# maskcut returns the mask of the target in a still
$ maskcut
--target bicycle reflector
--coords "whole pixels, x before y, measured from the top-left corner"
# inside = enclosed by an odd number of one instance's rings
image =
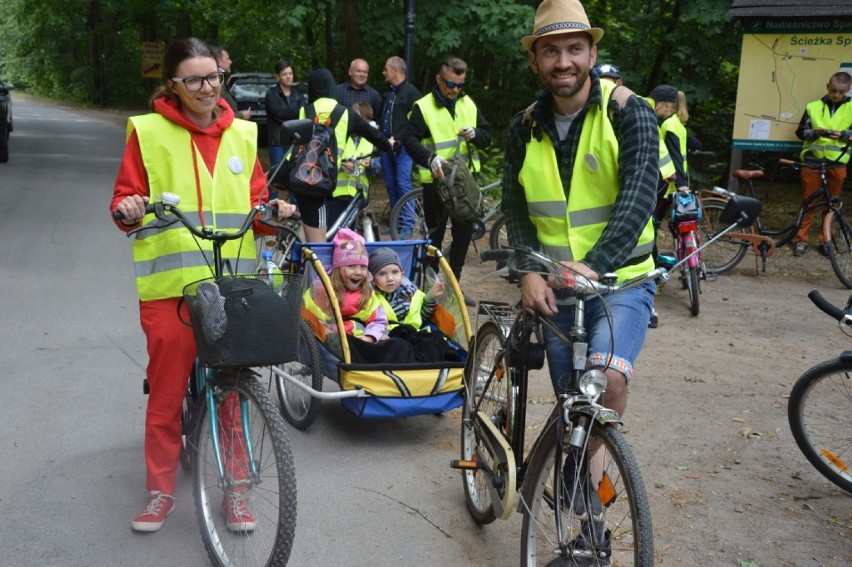
[[[687,233],[697,231],[697,221],[693,220],[688,221],[684,221],[677,224],[677,229],[679,233]]]
[[[597,396],[603,393],[606,389],[607,381],[605,374],[600,370],[596,369],[592,369],[583,374],[579,382],[579,389],[584,395],[591,396]]]

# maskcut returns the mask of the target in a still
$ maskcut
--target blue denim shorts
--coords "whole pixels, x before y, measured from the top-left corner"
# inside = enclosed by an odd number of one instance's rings
[[[586,325],[589,347],[588,363],[590,367],[604,367],[610,356],[609,367],[622,373],[629,382],[634,372],[633,365],[643,345],[653,307],[656,284],[652,281],[630,289],[604,298],[612,315],[612,327],[600,298],[589,299],[586,304]],[[571,349],[546,329],[544,336],[548,365],[555,392],[564,391],[572,366]],[[566,335],[570,336],[570,330],[573,324],[574,305],[559,306],[559,312],[550,318]]]

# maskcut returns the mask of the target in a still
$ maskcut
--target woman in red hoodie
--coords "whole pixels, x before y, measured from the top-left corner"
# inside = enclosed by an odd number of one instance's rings
[[[234,118],[233,110],[219,98],[224,77],[208,44],[193,37],[173,42],[164,57],[164,84],[151,95],[151,114],[129,118],[125,151],[117,177],[109,212],[121,212],[117,226],[125,232],[153,220],[153,215],[144,216],[144,208],[149,199],[167,191],[181,196],[180,207],[185,212],[197,212],[200,226],[223,229],[239,215],[243,216],[262,199],[266,182],[256,151],[256,124]],[[211,275],[212,249],[208,243],[197,245],[186,230],[144,232],[132,242],[141,322],[146,337],[149,360],[146,376],[150,390],[146,412],[145,449],[149,502],[131,523],[134,531],[158,531],[174,507],[175,482],[181,446],[180,413],[196,351],[191,329],[181,323],[176,313],[184,285]],[[255,522],[251,513],[237,494],[228,494],[222,502],[229,529],[251,530]],[[248,234],[244,245],[223,249],[223,255],[236,267],[238,261],[252,269],[256,266],[254,239]],[[282,200],[276,202],[280,219],[291,215],[296,208]]]

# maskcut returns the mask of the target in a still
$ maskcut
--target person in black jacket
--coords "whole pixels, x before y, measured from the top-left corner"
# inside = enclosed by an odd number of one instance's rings
[[[383,71],[383,75],[388,85],[388,91],[384,96],[384,102],[380,120],[380,129],[386,137],[399,140],[415,101],[421,97],[420,91],[407,80],[407,64],[401,57],[393,56],[387,59]],[[386,152],[381,155],[381,166],[391,208],[405,195],[411,191],[412,185],[411,177],[414,161],[403,147],[398,153]],[[403,216],[402,237],[410,236],[414,225],[414,211],[413,206]]]
[[[265,96],[265,108],[267,116],[267,127],[268,147],[270,162],[270,167],[274,168],[285,156],[289,148],[280,145],[280,132],[281,126],[285,121],[299,118],[299,111],[307,102],[307,97],[293,86],[294,74],[292,62],[282,59],[275,64],[275,73],[277,80],[277,84],[269,89]]]
[[[306,114],[305,109],[309,106],[313,106],[315,115],[324,121],[337,105],[337,87],[330,71],[324,68],[313,70],[308,79],[308,103],[299,111],[299,118],[305,118]],[[394,146],[381,132],[356,113],[346,108],[335,130],[336,143],[339,157],[346,146],[347,139],[356,134],[365,138],[382,151],[392,151]],[[326,240],[326,228],[336,220],[327,218],[326,196],[307,196],[301,193],[298,197],[298,205],[302,218],[304,232],[308,242],[322,242]],[[344,134],[342,130],[344,123],[346,129]]]

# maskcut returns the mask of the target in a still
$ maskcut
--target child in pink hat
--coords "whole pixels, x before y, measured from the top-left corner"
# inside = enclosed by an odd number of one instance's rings
[[[341,229],[333,239],[334,244],[330,274],[332,289],[339,304],[352,361],[356,363],[405,363],[414,361],[413,347],[404,341],[387,337],[388,318],[380,300],[373,290],[368,269],[368,253],[362,236],[348,229]],[[307,302],[307,307],[329,323],[333,323],[331,312],[323,300]],[[323,297],[320,291],[317,299]]]

